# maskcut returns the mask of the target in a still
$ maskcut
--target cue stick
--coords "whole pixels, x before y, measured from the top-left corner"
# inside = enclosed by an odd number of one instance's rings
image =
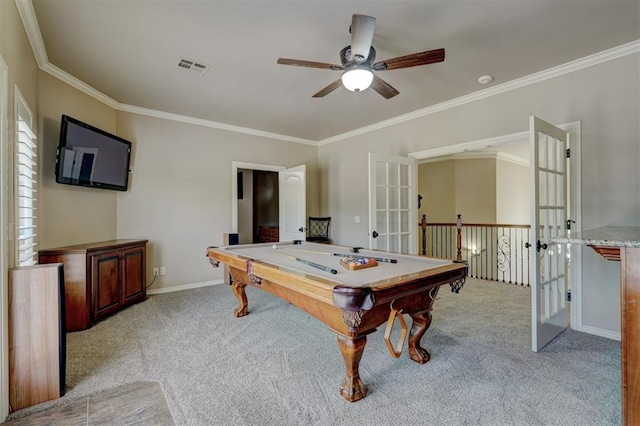
[[[323,270],[332,274],[337,274],[337,270],[317,263],[310,261],[291,255],[277,251],[277,253],[282,255],[285,256],[295,259],[295,260],[313,267]]]
[[[384,258],[371,256],[357,255],[353,254],[333,253],[318,251],[298,249],[288,248],[284,248],[287,250],[299,251],[319,254],[343,257],[347,257],[365,259],[363,258],[373,259],[379,262],[393,263],[397,263],[397,259]]]
[[[370,256],[358,255],[350,254],[332,253],[333,256],[349,257],[353,258],[366,259],[373,259],[379,262],[393,263],[397,263],[397,260],[395,259]]]

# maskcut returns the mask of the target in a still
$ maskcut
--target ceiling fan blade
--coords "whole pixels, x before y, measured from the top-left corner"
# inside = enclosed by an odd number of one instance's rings
[[[316,98],[319,97],[323,97],[328,94],[332,92],[342,85],[342,83],[341,79],[338,79],[319,91],[315,94],[312,96]]]
[[[351,49],[352,59],[358,63],[362,63],[368,58],[372,41],[376,19],[374,17],[358,14],[354,14],[352,18],[351,30]],[[362,59],[357,58],[355,57],[361,57]]]
[[[314,68],[326,69],[337,70],[343,70],[343,66],[327,63],[294,59],[283,58],[279,58],[277,61],[278,64],[307,67]]]
[[[411,54],[382,61],[375,63],[372,67],[376,71],[399,69],[435,63],[444,61],[445,57],[445,49],[441,48],[442,49],[437,49],[423,52]]]
[[[371,87],[372,89],[387,99],[389,99],[399,94],[399,93],[396,89],[380,78],[374,74],[374,78]]]

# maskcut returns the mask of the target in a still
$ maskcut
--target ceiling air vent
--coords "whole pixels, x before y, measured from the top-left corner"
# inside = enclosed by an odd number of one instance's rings
[[[197,75],[204,76],[207,71],[210,67],[210,65],[184,58],[181,58],[177,66],[178,68],[189,72]]]

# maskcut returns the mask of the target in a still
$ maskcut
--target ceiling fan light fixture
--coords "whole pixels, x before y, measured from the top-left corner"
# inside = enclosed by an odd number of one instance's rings
[[[367,89],[371,84],[374,77],[373,72],[367,69],[355,68],[344,72],[341,77],[342,83],[345,88],[353,92],[360,92]]]

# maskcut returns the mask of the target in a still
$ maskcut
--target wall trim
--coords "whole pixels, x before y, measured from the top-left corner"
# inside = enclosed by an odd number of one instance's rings
[[[621,332],[613,332],[589,326],[583,326],[579,329],[576,329],[576,331],[584,332],[590,334],[614,340],[621,341]]]
[[[329,144],[422,117],[537,83],[632,54],[640,52],[640,39],[607,50],[536,73],[444,102],[351,131],[317,141],[274,133],[207,120],[159,111],[120,103],[93,88],[50,63],[45,48],[31,0],[14,0],[39,67],[44,71],[117,110],[197,125],[284,141],[319,146]]]
[[[147,295],[154,295],[159,294],[170,293],[174,292],[194,289],[217,285],[224,284],[224,282],[221,278],[220,280],[208,281],[203,282],[186,284],[160,288],[147,290]]]

